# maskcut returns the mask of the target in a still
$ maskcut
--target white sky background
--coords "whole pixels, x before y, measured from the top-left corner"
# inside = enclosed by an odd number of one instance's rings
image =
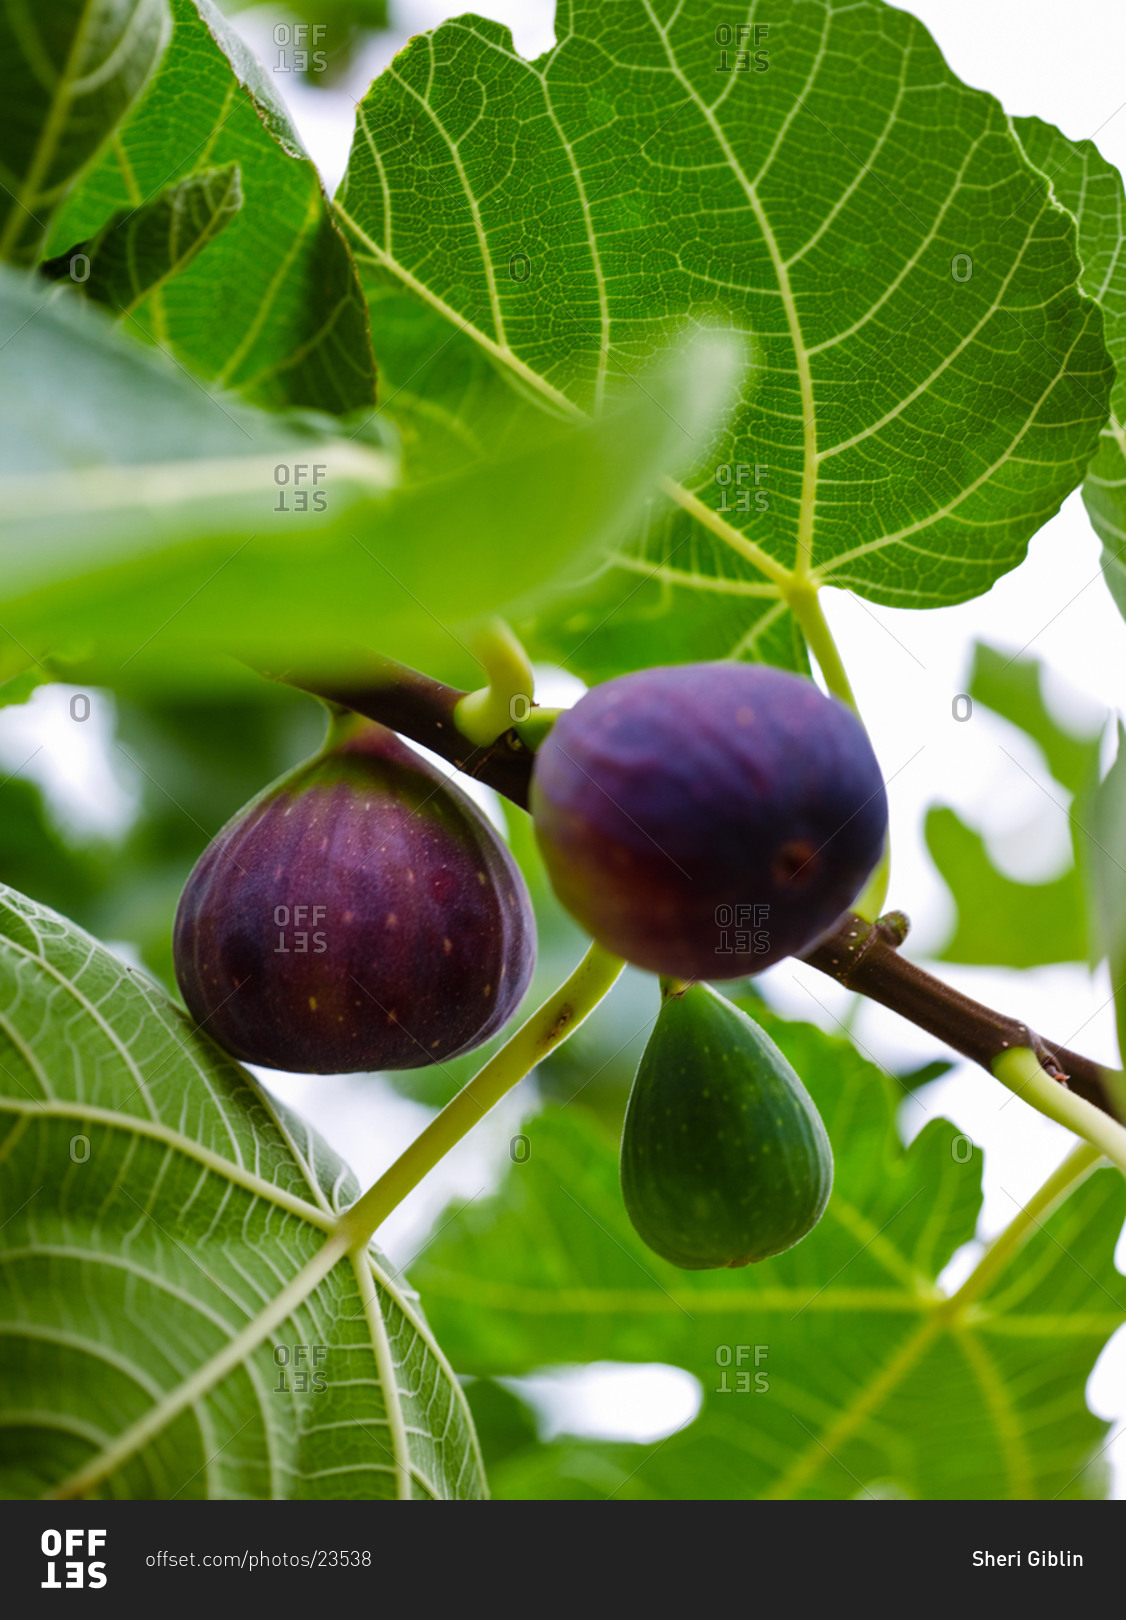
[[[913,953],[941,946],[952,921],[951,904],[921,841],[923,812],[934,801],[950,804],[988,836],[995,859],[1015,877],[1042,880],[1058,875],[1069,859],[1066,814],[1003,750],[1046,785],[1043,761],[1012,729],[979,710],[967,724],[953,721],[951,699],[964,688],[974,638],[989,639],[1012,653],[1024,647],[1048,661],[1059,680],[1053,694],[1061,718],[1126,707],[1126,629],[1101,580],[1099,548],[1077,493],[1031,543],[1028,561],[976,602],[922,614],[869,606],[841,592],[826,591],[824,603],[889,783],[895,863],[889,901],[913,917]],[[995,93],[1013,115],[1038,114],[1075,139],[1093,137],[1105,155],[1126,171],[1126,6],[1119,0],[1071,0],[1065,16],[1046,0],[919,0],[903,7],[927,23],[954,70],[967,82]],[[964,1064],[904,1107],[900,1123],[908,1138],[939,1113],[949,1118],[985,1149],[985,1205],[980,1233],[989,1237],[1008,1221],[1064,1155],[1073,1138],[1017,1100],[975,1066]],[[59,810],[92,824],[91,803],[103,805],[98,831],[128,813],[128,799],[109,784],[104,734],[72,725],[62,692],[0,717],[0,760],[44,782]],[[699,1396],[695,1381],[673,1369],[608,1369],[534,1384],[546,1428],[656,1439],[684,1423]],[[941,966],[946,981],[1100,1060],[1117,1061],[1106,974],[1065,965],[1024,972]],[[368,1183],[417,1133],[431,1113],[370,1080],[269,1078],[279,1092],[312,1119]],[[339,90],[310,89],[292,74],[276,73],[275,81],[331,191],[344,169],[351,138],[354,99],[409,36],[463,9],[435,0],[392,0],[393,32],[376,39]],[[493,1182],[525,1106],[518,1091],[463,1142],[394,1216],[380,1236],[396,1263],[407,1264],[447,1200],[476,1197]],[[852,999],[828,980],[800,964],[784,963],[767,975],[762,986],[784,1012],[834,1028]],[[864,1003],[854,1030],[860,1047],[892,1065],[944,1055],[936,1042],[873,1003]],[[472,9],[512,26],[517,48],[532,56],[552,44],[553,0],[480,0]],[[1121,1427],[1126,1416],[1126,1328],[1101,1357],[1087,1392],[1095,1410]],[[286,13],[262,7],[238,17],[237,26],[269,67],[279,60],[270,32]],[[1125,1431],[1110,1446],[1117,1497],[1126,1496]],[[958,1282],[980,1249],[975,1244],[951,1263],[948,1281]]]

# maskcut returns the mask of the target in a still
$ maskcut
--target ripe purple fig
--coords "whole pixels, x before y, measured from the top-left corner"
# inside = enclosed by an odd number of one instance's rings
[[[389,730],[350,715],[337,723],[323,751],[263,791],[225,827],[196,863],[181,897],[174,927],[174,960],[179,985],[191,1015],[225,1050],[243,1061],[301,1072],[319,1073],[412,1068],[451,1058],[482,1043],[509,1019],[527,988],[535,960],[534,920],[526,885],[508,850],[471,800]]]
[[[766,666],[717,662],[641,670],[596,686],[558,719],[535,756],[531,800],[536,834],[553,887],[564,906],[603,947],[650,971],[683,979],[721,980],[757,973],[787,955],[802,952],[828,931],[857,895],[882,855],[888,810],[881,771],[862,725],[850,710],[806,679]]]

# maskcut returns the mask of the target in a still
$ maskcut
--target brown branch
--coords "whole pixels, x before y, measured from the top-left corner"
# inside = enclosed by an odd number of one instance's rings
[[[1116,1119],[1122,1117],[1103,1069],[1093,1061],[1037,1035],[1026,1024],[991,1009],[956,990],[899,954],[898,947],[906,936],[907,924],[902,914],[892,912],[873,925],[851,912],[803,960],[837,981],[896,1012],[992,1073],[995,1060],[1014,1047],[1032,1047],[1047,1073],[1074,1092]]]
[[[487,748],[477,747],[462,735],[453,720],[453,710],[466,693],[388,659],[365,659],[363,678],[344,683],[307,679],[292,671],[269,677],[370,718],[432,750],[463,773],[487,785],[527,810],[533,754],[511,730]]]
[[[898,954],[909,925],[902,913],[891,912],[872,925],[851,912],[803,959],[840,983],[893,1010],[992,1073],[994,1061],[1013,1047],[1032,1047],[1049,1075],[1117,1120],[1126,1115],[1104,1070],[1090,1059],[1040,1037],[1023,1022],[996,1012],[957,991]],[[341,684],[302,677],[293,671],[269,676],[377,721],[432,750],[462,772],[490,786],[526,811],[534,755],[511,730],[486,749],[474,746],[458,730],[452,714],[464,693],[396,662],[364,657],[362,676]]]

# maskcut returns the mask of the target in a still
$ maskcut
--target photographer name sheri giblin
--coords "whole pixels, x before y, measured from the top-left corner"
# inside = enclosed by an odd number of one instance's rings
[[[974,1568],[994,1567],[1035,1568],[1084,1567],[1083,1554],[1067,1549],[1034,1549],[998,1552],[975,1549],[972,1553],[972,1564]]]

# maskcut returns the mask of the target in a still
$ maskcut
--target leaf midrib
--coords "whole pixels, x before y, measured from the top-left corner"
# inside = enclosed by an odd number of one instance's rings
[[[691,1307],[691,1314],[722,1314],[745,1308],[773,1312],[852,1310],[920,1314],[935,1307],[935,1301],[904,1289],[877,1288],[829,1289],[766,1287],[750,1293],[724,1290],[684,1292],[680,1300],[643,1288],[566,1288],[535,1290],[486,1278],[463,1276],[457,1273],[427,1269],[426,1286],[428,1294],[490,1306],[532,1316],[608,1315],[612,1314],[669,1315]]]
[[[62,72],[50,87],[46,86],[51,99],[50,111],[42,126],[32,154],[31,161],[14,198],[16,205],[0,238],[0,259],[6,259],[23,234],[25,215],[45,230],[45,222],[39,220],[29,203],[41,201],[38,188],[39,179],[51,162],[63,129],[73,87],[78,82],[76,68],[85,50],[87,34],[95,7],[94,0],[87,0]],[[146,0],[140,0],[134,8],[134,19]]]
[[[276,456],[248,454],[53,470],[47,473],[3,474],[3,518],[7,520],[92,512],[179,506],[188,501],[260,493],[264,473],[272,475],[277,463]],[[395,468],[392,459],[383,452],[329,440],[324,447],[332,456],[340,477],[382,495],[394,486]]]
[[[384,1394],[394,1458],[394,1465],[364,1464],[356,1468],[396,1474],[400,1499],[411,1496],[410,1479],[415,1477],[433,1498],[442,1494],[411,1459],[399,1387],[383,1317],[373,1290],[364,1283],[364,1270],[386,1291],[448,1378],[449,1387],[465,1418],[480,1482],[485,1485],[484,1464],[465,1393],[428,1328],[367,1251],[362,1256],[348,1250],[349,1237],[338,1229],[292,1280],[218,1352],[179,1385],[156,1400],[145,1415],[45,1495],[45,1499],[70,1499],[87,1493],[164,1430],[172,1422],[238,1366],[247,1369],[252,1351],[309,1297],[342,1259],[349,1258],[360,1290],[379,1383]],[[51,1337],[61,1342],[62,1335],[39,1324],[0,1323],[0,1335],[10,1330],[23,1336]],[[67,1335],[65,1341],[84,1351],[111,1356],[104,1347],[77,1335]],[[131,1374],[133,1364],[114,1358],[121,1370]],[[263,1407],[263,1430],[270,1434]]]
[[[335,1230],[336,1221],[329,1213],[264,1179],[253,1172],[195,1141],[159,1119],[149,1119],[78,1101],[64,1101],[57,1099],[24,1101],[0,1095],[0,1113],[18,1114],[33,1119],[39,1117],[68,1119],[76,1122],[97,1124],[160,1142],[258,1197],[272,1203],[327,1233]],[[309,1179],[309,1170],[295,1152],[299,1167]]]
[[[241,1366],[262,1341],[312,1293],[347,1252],[347,1237],[339,1232],[330,1237],[322,1247],[274,1298],[212,1357],[171,1390],[164,1393],[140,1419],[116,1436],[114,1442],[45,1494],[45,1499],[70,1499],[84,1495],[159,1435],[166,1427],[229,1374]]]
[[[722,127],[681,69],[666,30],[659,24],[649,0],[643,0],[644,8],[664,48],[671,72],[697,107],[747,198],[769,254],[779,289],[794,352],[802,410],[803,462],[795,566],[789,571],[797,583],[805,583],[812,573],[812,549],[818,473],[816,412],[809,361],[788,268],[756,188],[738,160]],[[821,42],[808,77],[815,75],[825,53],[831,10],[826,8]]]
[[[997,316],[996,298],[981,322],[944,357],[941,364],[882,420],[823,452],[817,449],[817,413],[810,359],[828,344],[806,347],[789,272],[755,183],[767,169],[800,101],[799,97],[754,180],[741,167],[714,108],[703,100],[682,69],[666,28],[660,23],[649,0],[642,0],[650,25],[664,52],[668,72],[700,114],[749,203],[770,258],[786,317],[802,405],[803,464],[794,567],[786,568],[700,501],[684,486],[667,477],[661,481],[665,493],[712,533],[758,569],[785,600],[807,588],[836,582],[843,568],[860,557],[908,543],[910,537],[952,517],[1010,461],[1038,419],[1044,404],[1064,379],[1074,348],[1085,338],[1088,322],[1083,322],[1064,359],[1021,426],[996,459],[939,510],[813,567],[819,462],[871,436],[928,390],[980,333],[982,322]],[[588,415],[514,353],[504,336],[504,324],[496,302],[492,263],[477,201],[456,148],[431,102],[429,85],[423,95],[392,69],[394,81],[423,108],[452,155],[460,187],[474,218],[480,262],[489,281],[494,319],[500,341],[493,340],[476,325],[476,313],[465,319],[396,258],[391,248],[392,201],[385,171],[362,105],[358,108],[358,124],[378,172],[384,200],[387,246],[379,247],[344,207],[345,188],[333,206],[341,220],[380,265],[525,383],[548,405],[576,420]],[[547,75],[535,64],[512,56],[540,82],[545,109],[555,125],[584,205],[586,233],[603,310],[599,368],[600,385],[610,348],[597,238],[585,191],[570,145],[558,130]],[[919,247],[877,304],[886,298],[933,239],[981,139],[971,146]],[[825,10],[820,41],[806,76],[805,90],[812,85],[825,55],[833,11]],[[901,68],[897,98],[877,141],[877,148],[888,140],[905,87]],[[997,297],[1001,297],[1024,258],[1036,222],[1025,231],[1023,243]],[[851,192],[868,166],[857,158],[858,172],[847,189]],[[1008,135],[1019,156],[1032,169],[1015,134]],[[914,45],[914,30],[902,45],[905,62]],[[908,548],[919,556],[935,555],[918,545]],[[489,48],[511,57],[491,40],[483,40]],[[465,26],[465,32],[480,38],[478,30]],[[888,594],[914,595],[888,587]],[[1051,198],[1045,206],[1059,207]],[[807,242],[795,260],[808,250]],[[559,46],[545,60],[553,60]]]

